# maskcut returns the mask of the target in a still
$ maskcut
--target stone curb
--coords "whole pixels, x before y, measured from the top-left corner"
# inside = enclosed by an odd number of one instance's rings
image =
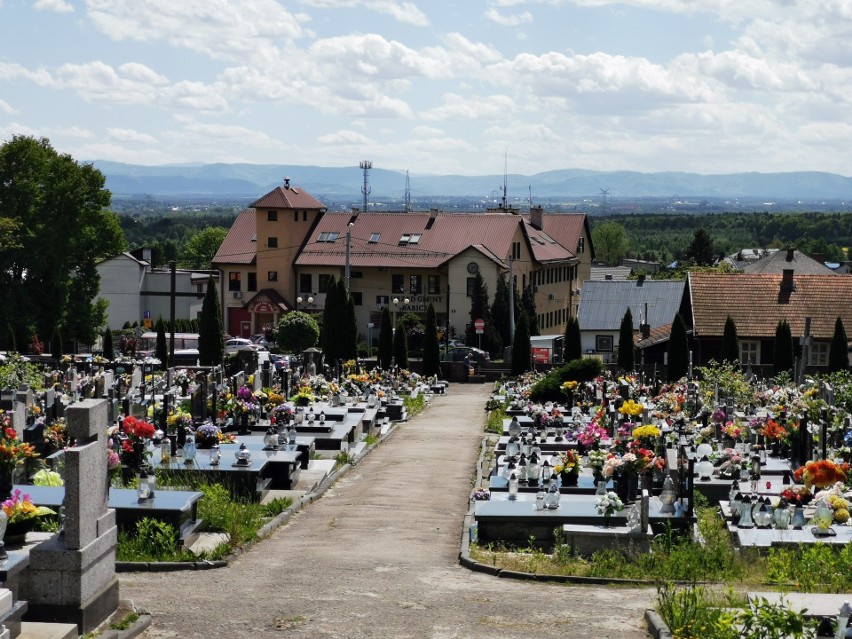
[[[671,639],[672,637],[669,627],[667,625],[660,615],[655,610],[649,609],[645,611],[645,619],[649,632],[654,639]]]
[[[109,628],[96,635],[98,639],[132,639],[136,637],[146,630],[151,625],[152,617],[150,614],[140,614],[137,620],[128,628],[124,630],[118,630]]]
[[[257,531],[257,539],[248,542],[242,546],[235,549],[224,560],[206,560],[194,562],[116,562],[115,569],[117,573],[136,572],[166,572],[190,570],[203,570],[223,568],[228,566],[230,561],[249,549],[256,543],[266,538],[291,518],[295,514],[321,496],[343,475],[352,467],[356,465],[368,454],[392,435],[402,422],[392,422],[391,428],[372,445],[365,448],[351,463],[343,465],[325,478],[314,490],[293,503],[291,507],[272,518]],[[424,411],[429,406],[426,402],[420,412]],[[150,615],[148,622],[150,626]]]

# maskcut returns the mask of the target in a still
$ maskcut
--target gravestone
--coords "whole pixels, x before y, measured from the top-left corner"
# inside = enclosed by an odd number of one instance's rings
[[[134,366],[131,376],[129,390],[131,391],[135,390],[139,387],[142,382],[142,372],[140,366]]]
[[[115,379],[113,371],[109,370],[105,370],[103,374],[103,394],[107,394],[113,388]]]
[[[108,426],[107,401],[99,399],[87,399],[70,406],[67,412],[68,434],[79,443],[65,450],[65,513],[64,530],[30,550],[30,568],[23,576],[20,587],[20,597],[28,602],[29,608],[25,619],[33,621],[76,623],[81,634],[91,632],[117,609],[119,601],[119,583],[115,573],[115,550],[117,539],[115,511],[107,507],[108,498],[107,451],[106,431]]]

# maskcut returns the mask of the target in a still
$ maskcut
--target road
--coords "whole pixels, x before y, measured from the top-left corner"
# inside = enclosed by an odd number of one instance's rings
[[[322,498],[309,505],[267,539],[253,546],[224,569],[170,573],[122,573],[120,594],[153,615],[153,625],[141,636],[145,639],[181,637],[287,637],[464,639],[471,638],[647,639],[641,616],[655,595],[650,590],[549,584],[502,579],[470,571],[458,565],[459,542],[484,424],[484,403],[491,385],[452,384],[445,396],[436,396],[424,412],[402,426],[329,489]]]

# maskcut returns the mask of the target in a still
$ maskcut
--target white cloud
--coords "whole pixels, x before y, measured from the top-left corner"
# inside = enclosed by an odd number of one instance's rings
[[[394,0],[302,0],[303,4],[323,9],[355,8],[360,6],[379,13],[388,15],[399,21],[417,26],[429,26],[429,21],[425,14],[412,2],[398,2]]]
[[[10,104],[5,101],[0,97],[0,111],[7,115],[11,115],[15,114],[15,111]]]
[[[156,138],[148,134],[137,131],[133,129],[113,128],[107,128],[107,133],[110,138],[120,142],[150,144],[156,142]]]
[[[505,118],[516,112],[515,103],[510,97],[503,95],[481,96],[472,96],[466,97],[458,94],[450,93],[442,96],[443,103],[441,106],[426,110],[420,114],[425,120],[493,120]]]
[[[341,145],[363,145],[372,144],[373,140],[363,134],[349,130],[342,130],[336,132],[320,136],[316,139],[320,144],[332,146]]]
[[[64,0],[36,0],[33,7],[38,11],[52,11],[60,13],[69,13],[74,11],[73,6]]]
[[[484,15],[489,20],[497,24],[505,26],[517,26],[521,24],[530,23],[533,21],[533,15],[528,11],[513,15],[504,15],[492,7],[492,8],[487,9]]]

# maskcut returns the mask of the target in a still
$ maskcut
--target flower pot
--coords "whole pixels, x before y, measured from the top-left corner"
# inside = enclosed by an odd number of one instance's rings
[[[3,539],[5,545],[10,546],[20,546],[25,543],[27,533],[31,531],[35,525],[35,521],[31,519],[8,523],[5,535]]]
[[[560,474],[562,486],[577,486],[579,474],[572,472],[564,472]]]
[[[0,501],[4,501],[10,497],[13,489],[13,470],[9,470],[5,469],[0,470]]]

